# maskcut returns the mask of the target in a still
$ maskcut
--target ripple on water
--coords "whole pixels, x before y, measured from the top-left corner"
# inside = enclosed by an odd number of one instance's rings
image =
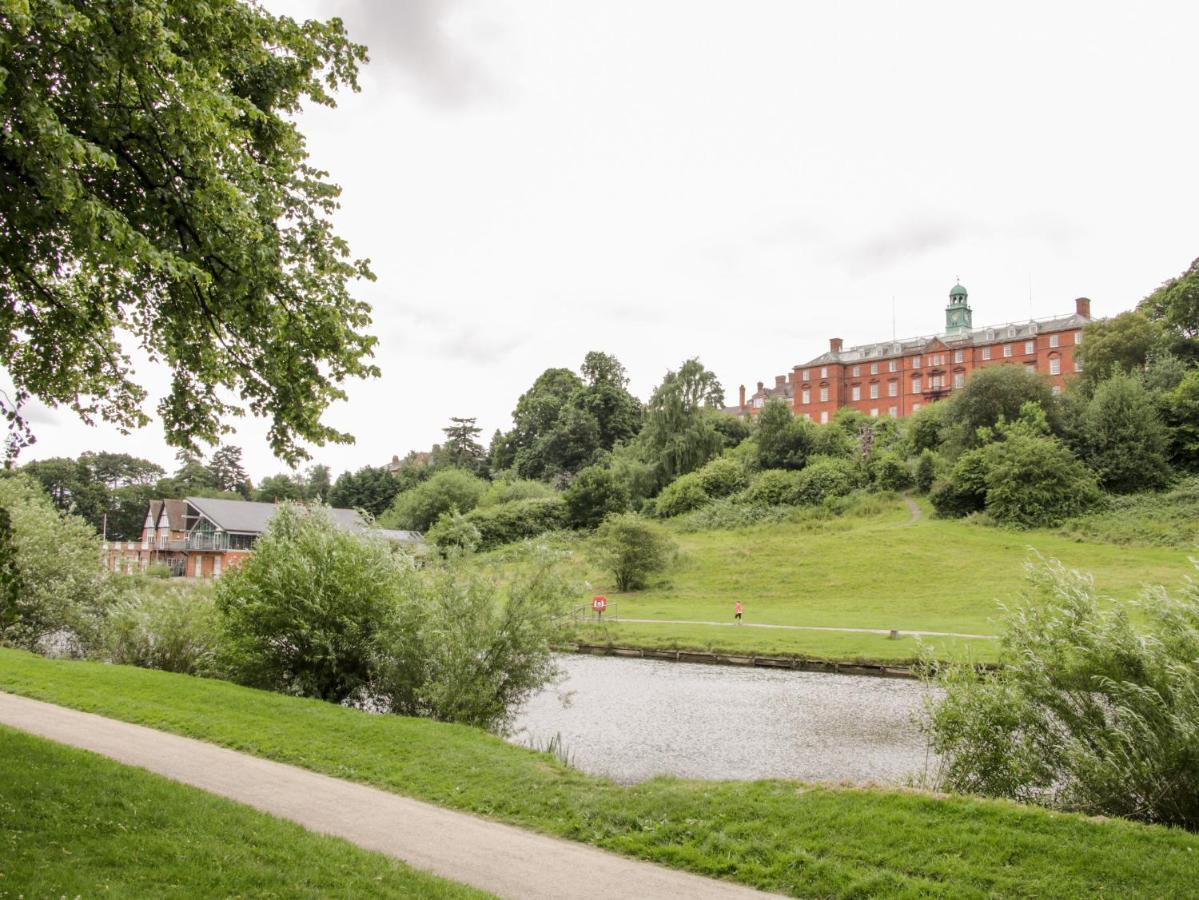
[[[897,783],[925,766],[925,742],[914,723],[926,689],[916,681],[591,656],[569,655],[558,658],[566,678],[532,698],[517,717],[512,740],[529,746],[544,747],[558,734],[577,768],[623,781],[638,781],[662,774],[704,779],[794,778],[803,780]]]

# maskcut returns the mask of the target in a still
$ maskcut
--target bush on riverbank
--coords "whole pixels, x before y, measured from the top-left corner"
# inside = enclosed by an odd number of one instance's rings
[[[924,724],[941,763],[932,778],[933,786],[959,792],[1011,798],[1061,809],[1199,829],[1199,585],[1192,581],[1172,596],[1163,589],[1147,591],[1139,604],[1141,620],[1134,624],[1127,611],[1096,595],[1091,579],[1054,561],[1030,567],[1027,596],[1006,617],[999,670],[982,672],[964,665],[942,666],[936,682],[946,693],[930,709]]]

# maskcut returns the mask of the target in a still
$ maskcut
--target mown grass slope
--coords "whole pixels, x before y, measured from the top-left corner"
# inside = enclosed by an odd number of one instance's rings
[[[0,727],[0,897],[364,897],[481,898],[489,895],[414,870],[382,854],[368,852],[339,839],[312,834],[301,827],[103,757]]]
[[[680,559],[644,591],[616,593],[609,576],[589,563],[582,538],[547,538],[570,552],[579,573],[595,591],[606,593],[618,618],[707,621],[732,625],[734,602],[743,601],[745,623],[996,635],[999,604],[1016,599],[1022,587],[1025,563],[1039,554],[1093,574],[1098,590],[1121,600],[1133,600],[1147,584],[1179,585],[1194,569],[1188,559],[1195,551],[1189,545],[1114,544],[1085,531],[1104,533],[1098,522],[1078,524],[1071,532],[1044,530],[1014,531],[972,521],[935,519],[924,501],[915,520],[901,497],[864,504],[865,512],[830,518],[806,518],[729,530],[684,532],[676,522],[667,525],[680,547]],[[793,631],[686,624],[639,624],[610,621],[603,628],[583,627],[581,639],[635,646],[692,648],[765,654],[794,654],[835,659],[912,660],[919,654],[915,638],[892,640],[880,635]],[[924,638],[939,654],[968,654],[983,662],[996,658],[996,642],[950,638]],[[524,549],[515,545],[482,557],[480,564],[506,570],[519,565]],[[1125,523],[1120,534],[1133,533],[1136,524]],[[1142,502],[1145,517],[1158,507]]]
[[[1026,896],[1053,897],[1178,897],[1194,892],[1199,836],[1174,830],[1050,813],[1009,803],[890,790],[841,789],[778,781],[716,783],[661,779],[626,787],[566,768],[551,756],[510,745],[479,730],[393,716],[375,716],[319,702],[254,691],[226,683],[118,666],[46,660],[18,651],[0,650],[0,689],[186,735],[665,864],[797,896],[846,897],[955,897]]]

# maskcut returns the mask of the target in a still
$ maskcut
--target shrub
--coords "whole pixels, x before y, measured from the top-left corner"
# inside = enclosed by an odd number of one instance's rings
[[[934,451],[927,448],[921,450],[916,462],[914,472],[914,483],[917,490],[921,493],[927,493],[931,490],[936,477],[937,465],[937,457]]]
[[[944,518],[954,518],[961,517],[983,510],[986,504],[986,490],[987,458],[982,448],[961,453],[945,480],[933,486],[930,497],[937,515]]]
[[[679,518],[677,527],[684,532],[693,532],[741,528],[768,522],[786,521],[795,512],[791,506],[771,506],[741,502],[736,498],[726,498],[713,502],[702,508]]]
[[[696,509],[706,504],[709,498],[697,473],[690,473],[676,479],[665,487],[655,500],[656,515],[663,518],[670,518]]]
[[[935,681],[944,698],[933,695],[923,724],[939,762],[929,778],[937,788],[1012,799],[1091,814],[1112,815],[1199,830],[1199,608],[1199,586],[1192,580],[1175,597],[1158,588],[1144,593],[1135,626],[1124,606],[1096,596],[1091,579],[1054,562],[1030,567],[1026,597],[1005,615],[1001,647],[1002,668],[984,673],[966,665],[941,664]]]
[[[407,579],[403,561],[383,542],[337,527],[327,511],[282,504],[257,542],[255,553],[217,583],[216,602],[223,623],[222,662],[236,680],[252,686],[339,702],[369,684],[379,631],[390,618]]]
[[[765,506],[794,505],[799,503],[799,472],[772,469],[757,473],[749,487],[738,496],[739,501],[746,503]]]
[[[410,582],[411,589],[388,622],[378,642],[371,693],[393,712],[503,731],[517,708],[556,675],[552,649],[572,598],[578,595],[577,588],[560,575],[554,557],[538,552],[521,567],[522,574],[501,593],[494,583],[459,565],[442,566]]]
[[[73,653],[86,653],[98,640],[103,614],[112,597],[112,587],[99,562],[101,553],[100,540],[94,529],[79,517],[59,513],[34,479],[24,475],[0,475],[0,508],[6,510],[9,526],[5,540],[3,567],[5,588],[0,597],[7,607],[0,610],[0,640],[32,650],[46,649],[48,641],[53,640],[58,649]]]
[[[597,527],[607,515],[628,511],[630,503],[629,491],[617,475],[605,467],[591,466],[580,471],[563,494],[569,523],[572,527],[591,529]]]
[[[1199,543],[1199,478],[1192,477],[1182,481],[1168,491],[1109,497],[1102,509],[1068,521],[1063,527],[1064,534],[1119,544],[1143,544],[1163,546],[1192,547]]]
[[[1051,526],[1089,510],[1099,501],[1100,495],[1094,475],[1056,438],[1015,429],[1004,440],[985,447],[986,469],[986,512],[998,523],[1025,528]]]
[[[986,441],[979,437],[979,429],[993,428],[1001,421],[1013,422],[1019,418],[1026,403],[1034,403],[1044,411],[1054,431],[1058,426],[1057,402],[1046,379],[1033,373],[1025,372],[1022,366],[999,365],[977,370],[971,375],[963,389],[955,393],[946,405],[943,438],[959,448],[977,447]]]
[[[443,514],[452,509],[465,513],[474,509],[487,489],[487,483],[472,473],[459,469],[447,469],[438,472],[426,481],[398,495],[390,508],[379,520],[384,527],[425,531]]]
[[[776,398],[768,402],[757,417],[755,437],[757,449],[757,466],[762,469],[798,469],[803,467],[811,450],[814,426],[807,420],[795,417],[791,409],[783,400]]]
[[[151,578],[164,580],[172,577],[170,566],[165,563],[160,562],[149,565],[145,571],[145,575]]]
[[[1169,436],[1149,393],[1138,375],[1117,373],[1097,386],[1082,416],[1083,457],[1097,473],[1104,487],[1112,492],[1125,493],[1160,488],[1169,482]]]
[[[869,465],[872,484],[876,489],[886,491],[902,491],[912,486],[913,482],[912,472],[906,460],[893,451],[885,451],[874,456]]]
[[[104,647],[111,662],[186,674],[213,674],[219,635],[218,621],[211,591],[176,585],[162,590],[143,589],[114,603],[104,622]]]
[[[816,505],[831,497],[843,496],[852,492],[857,485],[857,480],[853,466],[849,461],[831,458],[818,458],[814,457],[807,467],[799,473],[796,481],[795,498],[793,502],[803,505]]]
[[[856,434],[852,436],[835,422],[825,425],[815,426],[811,448],[811,455],[848,459],[852,457],[857,443],[857,438]]]
[[[605,520],[598,529],[592,547],[599,564],[613,575],[618,590],[627,591],[644,587],[649,576],[665,568],[675,552],[675,545],[660,527],[632,513],[612,516]]]
[[[482,509],[476,509],[465,516],[466,521],[478,529],[480,537],[478,549],[487,550],[515,541],[537,536],[546,532],[565,528],[567,524],[567,506],[561,495],[546,498],[516,501]]]
[[[477,549],[481,542],[481,533],[478,527],[455,509],[442,515],[426,535],[426,540],[444,554],[454,551],[470,553]]]
[[[717,499],[727,497],[745,488],[748,482],[744,465],[737,460],[724,456],[711,461],[699,470],[696,474],[706,496],[711,499]]]
[[[486,489],[479,499],[477,507],[484,508],[521,500],[546,498],[556,496],[557,492],[545,482],[509,477],[495,480]]]

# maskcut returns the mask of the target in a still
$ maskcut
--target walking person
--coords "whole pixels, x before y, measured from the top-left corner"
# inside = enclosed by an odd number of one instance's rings
[[[734,617],[737,624],[741,624],[742,619],[743,607],[742,602],[739,600],[735,602],[735,613]]]

